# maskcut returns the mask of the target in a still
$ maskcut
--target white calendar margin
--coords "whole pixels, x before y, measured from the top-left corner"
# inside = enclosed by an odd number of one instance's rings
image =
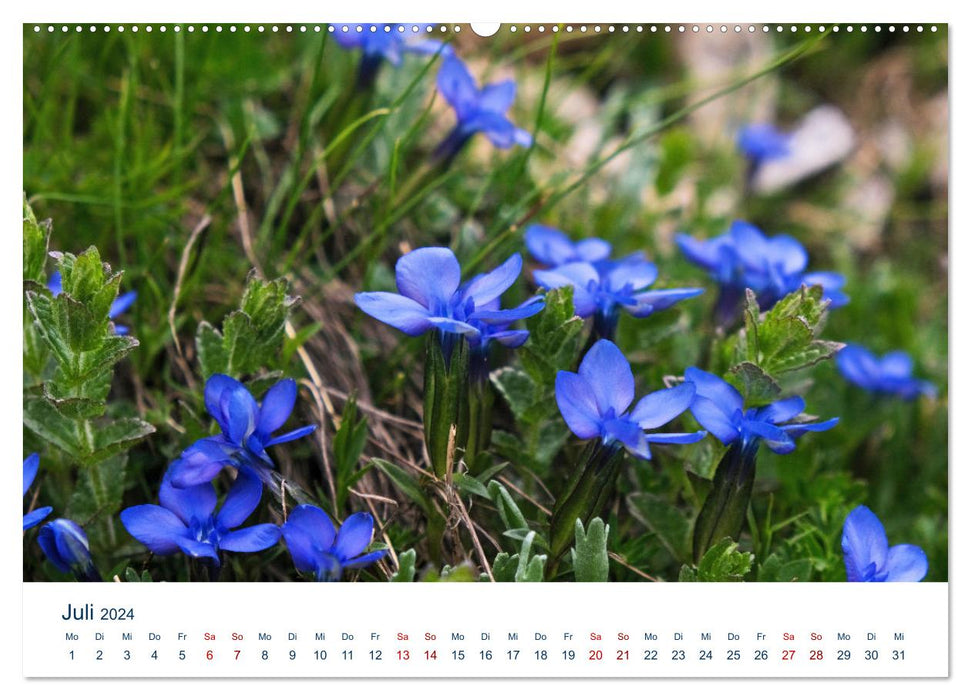
[[[593,4],[572,0],[528,4],[517,0],[494,0],[485,6],[458,5],[447,0],[415,0],[408,7],[421,7],[421,15],[455,22],[502,20],[509,22],[562,21],[701,21],[748,22],[757,17],[770,21],[855,22],[873,20],[873,6],[835,0],[821,0],[802,6],[765,0],[726,4],[717,0],[698,0],[689,7],[676,4],[635,4],[625,0],[599,0]],[[5,40],[0,43],[4,68],[0,70],[0,94],[13,95],[17,109],[5,110],[0,117],[8,143],[6,163],[0,170],[0,192],[8,212],[19,211],[23,161],[20,151],[22,37],[19,24],[28,21],[101,21],[109,17],[115,21],[264,21],[262,5],[227,5],[216,12],[197,2],[170,0],[162,5],[95,0],[81,4],[58,0],[3,7]],[[332,21],[384,21],[400,12],[401,2],[379,0],[353,8],[353,16],[344,16],[346,5],[332,8],[305,0],[277,0],[271,18],[302,20],[324,14]],[[734,682],[730,690],[752,697],[816,698],[819,692],[859,693],[864,688],[856,681],[824,681],[819,684],[766,680]],[[958,115],[971,114],[971,45],[951,26],[952,125]],[[19,348],[10,344],[1,347],[3,395],[10,398],[0,425],[2,445],[20,445],[20,428],[11,420],[21,409],[13,401],[20,391],[19,361]],[[69,689],[64,682],[28,683],[21,675],[22,648],[8,637],[0,665],[13,693],[34,698],[62,697]],[[211,693],[213,683],[195,681],[142,683],[138,681],[92,682],[85,684],[86,691],[102,690],[116,694],[138,693],[139,700],[170,699],[174,691],[191,688]],[[881,19],[898,21],[955,21],[957,12],[950,0],[925,0],[919,3],[890,0],[880,4]],[[901,682],[887,679],[866,681],[866,691],[885,698],[912,697],[927,686],[937,697],[956,696],[957,683]],[[0,239],[0,291],[6,299],[19,292],[19,242],[9,235]],[[20,471],[9,469],[2,490],[8,500],[3,543],[8,562],[19,555],[21,545],[12,502]],[[952,188],[971,179],[971,148],[961,130],[952,130]],[[425,684],[439,693],[461,692],[467,698],[494,697],[495,685],[447,680],[409,683],[412,688]],[[951,422],[960,425],[960,419],[971,416],[960,396],[971,396],[971,384],[966,370],[956,366],[951,377]],[[960,595],[951,595],[951,658],[962,659],[971,651],[962,634],[965,606]],[[327,692],[353,691],[391,692],[394,687],[386,681],[336,680],[327,683]],[[220,680],[219,687],[235,697],[266,696],[268,685],[247,680]],[[957,277],[951,274],[950,309],[967,308],[971,302],[971,276]],[[567,697],[590,693],[590,682],[544,680],[543,687]],[[23,577],[16,567],[8,567],[2,582],[5,601],[19,599]],[[950,252],[952,270],[971,268],[968,244],[952,236]],[[950,325],[951,356],[968,356],[970,350],[966,327]],[[970,574],[966,557],[950,559],[950,589],[956,593]],[[950,541],[968,542],[968,521],[959,510],[950,509]],[[966,476],[952,468],[948,485],[959,501],[971,496]],[[971,220],[952,199],[950,227],[955,231],[971,231]],[[652,681],[651,691],[683,692],[687,680]],[[14,328],[20,313],[13,304],[0,306],[0,324]],[[10,604],[4,608],[4,630],[16,630],[16,609]],[[642,688],[637,681],[615,681],[606,686],[613,692]],[[297,681],[283,685],[288,692],[320,688],[314,681]],[[968,449],[955,442],[951,463],[967,463]],[[536,691],[534,682],[503,683],[505,687]],[[698,691],[715,690],[711,682],[700,680],[692,685]],[[954,665],[952,678],[967,676],[966,665]]]
[[[113,584],[25,583],[24,674],[30,677],[503,677],[946,677],[948,673],[947,583],[884,585],[821,583],[788,584],[672,583],[434,585],[430,584],[317,584],[307,583]]]

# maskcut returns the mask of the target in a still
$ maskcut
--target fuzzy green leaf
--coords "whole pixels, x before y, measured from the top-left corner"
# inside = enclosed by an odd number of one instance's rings
[[[524,528],[528,528],[527,522],[521,511],[504,486],[500,483],[496,481],[490,481],[488,485],[488,492],[491,499],[495,504],[499,512],[500,517],[506,529],[510,530]]]
[[[410,549],[404,552],[398,554],[399,569],[392,576],[390,582],[413,582],[415,578],[415,571],[416,553],[414,549]]]
[[[577,519],[575,527],[575,547],[572,551],[575,581],[604,582],[608,581],[609,563],[607,548],[607,542],[609,534],[609,526],[605,525],[602,519],[598,517],[591,521],[585,533],[581,519]]]

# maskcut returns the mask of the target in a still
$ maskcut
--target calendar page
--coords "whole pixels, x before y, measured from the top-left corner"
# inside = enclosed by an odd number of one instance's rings
[[[940,678],[949,677],[949,48],[947,23],[830,23],[96,22],[23,23],[22,256],[23,676],[35,684],[51,678],[433,678],[437,679]]]

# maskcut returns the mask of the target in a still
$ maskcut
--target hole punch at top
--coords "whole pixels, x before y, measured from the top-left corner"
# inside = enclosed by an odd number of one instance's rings
[[[488,37],[497,33],[501,27],[501,23],[471,23],[471,30],[477,35],[481,37]]]

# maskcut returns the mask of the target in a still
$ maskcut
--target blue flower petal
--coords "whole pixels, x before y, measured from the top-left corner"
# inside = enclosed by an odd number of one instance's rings
[[[728,234],[733,246],[733,252],[745,266],[754,271],[760,271],[765,268],[767,260],[770,256],[770,244],[768,239],[756,226],[744,221],[736,220],[731,223]]]
[[[178,541],[188,535],[188,530],[186,526],[175,513],[163,507],[154,505],[142,505],[127,508],[121,512],[120,519],[129,534],[153,552],[160,555],[167,555],[177,552],[180,548]]]
[[[779,454],[787,454],[795,450],[795,443],[792,437],[784,430],[767,422],[759,420],[743,419],[742,428],[744,434],[761,438],[769,449]]]
[[[274,445],[291,441],[298,439],[312,433],[317,429],[318,425],[308,425],[274,437],[265,443],[263,447],[269,447]]]
[[[262,494],[262,482],[258,476],[247,470],[240,470],[221,507],[216,518],[216,523],[226,529],[230,529],[240,526],[253,513],[259,504]]]
[[[882,376],[895,379],[909,379],[913,372],[913,362],[909,355],[902,351],[895,351],[885,354],[879,363]]]
[[[463,300],[472,298],[477,308],[497,299],[516,282],[521,272],[522,266],[522,258],[520,254],[515,253],[501,265],[491,272],[479,276],[466,287],[463,294]]]
[[[87,535],[77,523],[67,519],[59,518],[43,526],[38,534],[38,543],[47,557],[56,568],[64,573],[68,573],[80,569],[93,571]]]
[[[853,582],[868,580],[868,571],[885,569],[888,553],[888,542],[883,525],[874,513],[864,505],[860,505],[848,514],[844,523],[841,542],[847,574],[847,580]]]
[[[610,265],[603,280],[607,289],[615,292],[627,289],[636,292],[648,287],[656,281],[658,274],[657,266],[643,259],[635,259],[633,260],[622,260]]]
[[[476,83],[465,64],[455,56],[449,56],[443,61],[437,77],[437,87],[443,96],[455,110],[460,121],[476,107],[479,92]]]
[[[835,359],[838,368],[843,377],[852,383],[871,390],[876,388],[875,384],[879,376],[880,369],[878,360],[872,353],[862,346],[848,343],[843,349],[838,352]]]
[[[691,298],[702,294],[705,290],[702,288],[677,288],[673,289],[657,290],[638,293],[634,298],[638,301],[638,306],[645,305],[650,307],[651,313],[664,310],[685,299]]]
[[[179,537],[176,542],[179,548],[186,554],[195,558],[207,558],[212,559],[217,565],[219,562],[219,558],[217,550],[215,546],[208,542],[201,542],[190,537]]]
[[[797,274],[805,269],[809,262],[808,254],[802,244],[792,237],[783,234],[772,237],[769,242],[770,258],[772,265],[787,275]]]
[[[480,329],[470,324],[447,317],[433,317],[428,319],[430,325],[443,332],[474,337],[478,337],[481,333]]]
[[[629,362],[617,346],[608,340],[603,339],[596,342],[581,361],[578,373],[592,389],[597,402],[600,416],[604,416],[611,408],[618,416],[625,411],[633,401],[635,388],[633,375]]]
[[[508,348],[517,348],[523,345],[528,339],[529,335],[529,331],[523,330],[508,330],[488,334],[488,338],[497,342]]]
[[[259,417],[255,431],[262,437],[266,437],[284,425],[289,417],[295,404],[297,393],[297,387],[295,381],[291,379],[285,379],[276,383],[267,392],[264,397],[259,410]]]
[[[612,248],[610,244],[600,238],[592,237],[578,241],[575,246],[577,259],[593,263],[603,261],[609,258]]]
[[[33,453],[23,460],[23,495],[26,495],[36,476],[39,466],[39,457],[38,453]]]
[[[431,327],[428,321],[429,311],[419,302],[399,294],[384,292],[365,292],[354,294],[355,303],[362,311],[376,319],[412,336],[419,336],[426,332]]]
[[[926,554],[919,546],[908,544],[893,545],[889,550],[886,562],[887,575],[886,582],[919,582],[927,575],[928,567],[928,560]]]
[[[682,253],[690,262],[711,272],[719,270],[723,262],[729,242],[727,236],[720,236],[713,239],[699,241],[685,234],[676,234],[675,241]]]
[[[221,406],[223,414],[228,417],[228,426],[223,426],[224,434],[235,444],[241,444],[254,432],[259,408],[254,398],[246,388],[241,386],[221,395]]]
[[[700,441],[707,435],[707,431],[697,431],[690,433],[648,433],[647,438],[649,443],[674,444],[692,444]]]
[[[637,404],[631,413],[630,418],[642,428],[646,430],[658,427],[669,422],[689,408],[694,398],[696,390],[694,383],[686,382],[677,386],[657,391],[643,397]]]
[[[343,561],[356,557],[364,551],[370,543],[373,535],[373,519],[370,514],[361,512],[353,514],[346,519],[338,532],[332,552]]]
[[[396,283],[400,294],[417,302],[431,313],[437,313],[438,307],[447,303],[458,288],[461,280],[461,270],[455,255],[450,249],[442,247],[423,247],[415,250],[400,257],[396,264]]]
[[[789,155],[791,136],[780,131],[770,124],[750,124],[739,130],[736,141],[738,149],[747,157],[753,160],[758,161],[781,158]]]
[[[545,307],[545,302],[540,301],[531,304],[510,309],[491,310],[487,309],[480,311],[473,312],[470,316],[470,320],[475,320],[497,325],[502,324],[509,324],[515,321],[533,316],[541,311]]]
[[[493,112],[502,114],[508,111],[514,102],[516,91],[516,84],[512,79],[490,84],[483,87],[478,96],[478,108],[484,111]]]
[[[327,515],[318,507],[308,504],[302,504],[293,510],[283,527],[284,538],[289,542],[289,533],[304,533],[313,549],[322,550],[328,550],[333,547],[336,537],[336,532],[332,523]],[[312,567],[300,570],[312,570]]]
[[[47,287],[54,297],[58,296],[63,292],[62,275],[59,270],[55,270],[50,276],[48,280]]]
[[[832,418],[828,420],[816,423],[800,423],[781,426],[782,429],[792,437],[798,437],[807,432],[821,432],[829,430],[839,422],[839,418]]]
[[[650,459],[651,455],[647,437],[640,427],[625,418],[608,420],[603,424],[602,435],[604,444],[609,444],[615,441],[620,442],[631,454],[646,460]]]
[[[188,526],[192,521],[205,522],[210,516],[215,508],[217,500],[215,490],[211,483],[206,483],[177,489],[172,483],[171,476],[168,472],[162,482],[159,494],[159,501],[162,507],[178,516]]]
[[[197,441],[183,452],[180,457],[170,465],[167,471],[167,477],[175,488],[185,488],[209,482],[228,464],[234,463],[233,457],[227,453],[225,444],[218,438],[203,438]]]
[[[53,507],[45,506],[36,509],[28,513],[23,516],[23,530],[29,529],[35,526],[41,522],[53,511]]]
[[[110,319],[112,319],[128,310],[136,300],[137,296],[137,291],[130,291],[117,297],[110,306],[108,315]]]
[[[707,397],[696,395],[693,400],[690,409],[692,414],[698,422],[724,444],[728,445],[740,437],[739,426],[734,422],[732,415],[728,415],[719,405]]]
[[[566,263],[584,259],[579,256],[576,246],[563,232],[548,226],[537,224],[533,224],[526,228],[525,237],[525,243],[531,255],[538,261],[546,265],[554,267]]]
[[[800,396],[795,396],[777,401],[756,411],[755,419],[775,424],[781,424],[799,415],[805,409],[805,402]]]
[[[695,384],[697,396],[703,397],[711,400],[728,416],[733,415],[735,411],[743,409],[743,399],[740,393],[732,386],[715,375],[690,366],[685,372],[685,379]],[[709,430],[715,431],[706,425]]]
[[[343,568],[350,569],[363,568],[380,559],[388,553],[388,549],[381,549],[347,560],[343,562]]]
[[[221,550],[236,552],[255,552],[262,551],[276,544],[281,536],[280,528],[271,524],[260,524],[230,532],[220,537],[218,545]]]
[[[585,439],[590,439],[600,434],[600,415],[595,396],[593,390],[587,381],[578,375],[571,372],[561,370],[557,373],[555,381],[555,396],[558,407],[567,425],[576,436]]]
[[[206,408],[209,413],[217,422],[224,431],[228,431],[229,417],[224,412],[224,398],[234,391],[241,390],[245,391],[245,387],[238,380],[223,374],[215,374],[208,378],[205,386],[204,399]]]

